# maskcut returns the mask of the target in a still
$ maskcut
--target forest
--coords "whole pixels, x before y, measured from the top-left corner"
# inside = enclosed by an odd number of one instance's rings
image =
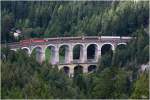
[[[98,69],[94,72],[89,74],[83,74],[80,70],[74,74],[73,78],[68,77],[63,70],[58,70],[58,66],[53,67],[51,64],[46,61],[41,64],[37,62],[33,56],[28,56],[24,51],[20,50],[16,52],[12,51],[9,47],[1,48],[1,98],[4,99],[132,99],[149,99],[149,70],[141,71],[140,69],[142,64],[148,64],[149,62],[149,1],[140,1],[136,2],[132,1],[58,1],[1,1],[1,43],[7,43],[19,41],[23,39],[34,38],[39,38],[67,36],[132,36],[137,38],[131,40],[125,47],[117,48],[114,54],[110,52],[103,55],[99,61],[98,65]],[[18,38],[14,38],[12,32],[17,30],[21,30],[21,34]]]

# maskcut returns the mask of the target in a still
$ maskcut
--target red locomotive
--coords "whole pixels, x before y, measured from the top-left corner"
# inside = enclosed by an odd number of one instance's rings
[[[35,39],[31,39],[21,40],[20,43],[22,45],[28,45],[32,43],[38,43],[47,42],[48,40],[36,38]]]

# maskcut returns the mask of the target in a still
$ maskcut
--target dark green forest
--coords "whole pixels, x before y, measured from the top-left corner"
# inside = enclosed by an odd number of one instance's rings
[[[44,2],[36,1],[17,1],[9,2],[1,1],[1,43],[18,41],[22,39],[34,38],[37,37],[42,38],[46,37],[69,36],[98,36],[102,35],[107,36],[107,35],[118,36],[132,36],[136,37],[129,42],[124,48],[117,48],[114,54],[109,53],[103,54],[98,64],[98,68],[95,72],[88,74],[83,74],[80,70],[75,74],[73,78],[68,77],[63,70],[58,70],[57,64],[54,68],[53,66],[46,61],[41,64],[37,62],[33,56],[28,56],[24,51],[20,50],[15,52],[7,48],[1,48],[1,98],[6,99],[39,99],[37,98],[44,99],[126,99],[133,98],[138,99],[145,98],[149,99],[149,73],[148,69],[143,72],[139,71],[142,64],[148,64],[149,60],[149,35],[148,31],[149,23],[149,1],[141,1],[137,2],[129,1],[108,1],[110,2],[102,1],[82,1],[58,2],[54,1],[49,2],[45,1]],[[12,31],[15,31],[17,29],[21,30],[22,34],[18,40],[13,37]]]
[[[2,16],[1,23],[2,25],[1,30],[2,42],[7,41],[12,42],[10,41],[15,41],[11,32],[17,29],[21,30],[24,39],[34,37],[46,37],[69,36],[78,36],[85,35],[83,36],[99,35],[128,36],[132,36],[132,33],[142,26],[146,27],[148,26],[149,12],[149,1],[139,2],[126,1],[122,2],[116,1],[115,2],[109,1],[108,2],[104,1],[99,2],[97,1],[79,1],[81,2],[73,1],[69,2],[65,1],[55,2],[57,1],[50,2],[46,1],[42,2],[33,1],[9,2],[2,1],[1,4],[1,18]]]

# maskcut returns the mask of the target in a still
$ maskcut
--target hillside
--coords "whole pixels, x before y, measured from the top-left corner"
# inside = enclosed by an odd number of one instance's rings
[[[148,25],[149,13],[149,9],[148,2],[141,2],[143,1],[135,2],[129,1],[125,2],[113,1],[106,2],[102,1],[103,2],[93,1],[95,2],[90,1],[90,2],[85,1],[75,2],[77,1],[71,2],[55,2],[57,1],[49,2],[34,2],[26,1],[22,2],[20,1],[10,2],[6,2],[2,1],[1,13],[2,15],[2,42],[6,41],[4,40],[11,41],[15,41],[11,32],[16,30],[17,29],[21,30],[22,34],[22,38],[41,37],[49,37],[64,36],[68,36],[95,35],[108,35],[127,36],[131,36],[134,31],[142,26],[147,27]]]

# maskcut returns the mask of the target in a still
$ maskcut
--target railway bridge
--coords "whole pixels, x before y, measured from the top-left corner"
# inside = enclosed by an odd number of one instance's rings
[[[65,37],[49,38],[45,38],[43,39],[47,41],[45,42],[33,42],[29,44],[13,43],[7,45],[11,48],[11,50],[23,49],[28,55],[31,55],[35,50],[36,56],[36,60],[39,62],[43,62],[46,58],[45,53],[47,48],[48,49],[51,51],[51,59],[48,61],[53,65],[58,65],[59,70],[60,69],[64,69],[64,70],[69,76],[73,76],[74,73],[76,69],[81,68],[83,73],[87,73],[93,71],[97,69],[97,65],[98,61],[101,57],[102,54],[106,52],[104,51],[109,48],[114,53],[116,48],[121,45],[126,45],[132,38],[133,37],[129,37],[111,36],[86,36],[82,37]],[[60,60],[60,50],[63,46],[64,50],[64,58],[62,63]],[[74,49],[77,47],[79,47],[78,53],[74,54]],[[76,58],[73,56],[77,56]]]

